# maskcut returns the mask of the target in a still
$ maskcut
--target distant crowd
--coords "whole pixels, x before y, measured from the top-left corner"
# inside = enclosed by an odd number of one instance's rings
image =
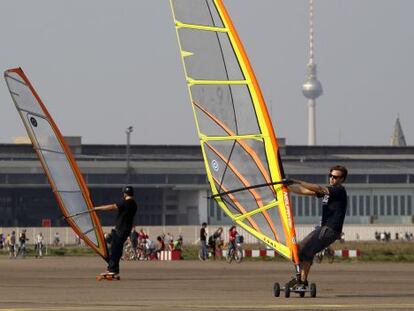
[[[401,232],[395,232],[394,236],[394,240],[399,241],[412,241],[413,239],[413,233],[411,232],[406,231],[404,234]],[[387,242],[391,241],[392,237],[390,232],[383,231],[383,232],[376,231],[375,234],[375,239],[378,241]]]
[[[8,251],[9,257],[10,259],[20,257],[25,258],[27,250],[26,244],[28,240],[25,229],[23,229],[17,238],[16,233],[17,232],[13,231],[5,236],[3,233],[0,233],[0,250],[4,249]],[[34,242],[35,248],[35,254],[36,258],[40,258],[43,256],[44,250],[43,236],[41,232],[37,234]]]
[[[122,260],[154,260],[159,259],[161,251],[176,251],[181,253],[183,246],[183,238],[180,234],[175,240],[172,234],[168,233],[161,233],[154,240],[141,228],[138,232],[135,227],[132,230],[130,235],[124,245]],[[110,233],[105,233],[105,239],[108,245],[109,250],[112,237]]]

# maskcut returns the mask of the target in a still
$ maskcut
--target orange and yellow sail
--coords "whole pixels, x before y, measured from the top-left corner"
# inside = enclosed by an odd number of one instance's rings
[[[230,18],[221,0],[170,0],[187,83],[194,114],[207,174],[213,196],[218,204],[234,222],[287,258],[298,264],[298,259],[295,228],[287,188],[280,181],[284,178],[284,174],[277,141],[269,115],[260,89],[244,49]]]

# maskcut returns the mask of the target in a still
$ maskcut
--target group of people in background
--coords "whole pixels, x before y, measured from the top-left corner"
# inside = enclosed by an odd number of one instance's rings
[[[181,252],[183,248],[183,238],[181,234],[175,240],[172,234],[168,233],[167,234],[163,233],[157,236],[155,240],[151,239],[142,227],[138,232],[134,226],[132,230],[125,243],[123,251],[122,260],[150,260],[159,259],[161,251],[177,251]],[[111,236],[108,232],[104,235],[109,246],[111,242]]]
[[[407,230],[404,234],[401,232],[395,232],[394,239],[397,241],[412,241],[413,239],[413,233],[411,232],[407,232]],[[383,231],[383,232],[376,231],[375,234],[375,239],[378,241],[387,242],[391,241],[392,237],[390,232]]]
[[[200,231],[200,260],[206,260],[210,258],[210,253],[212,259],[216,259],[217,254],[220,253],[221,255],[221,250],[224,246],[224,240],[222,236],[223,232],[223,228],[219,227],[214,233],[209,236],[207,228],[207,223],[203,222]],[[227,255],[229,255],[232,250],[238,248],[237,243],[243,239],[241,235],[237,231],[236,226],[231,226],[228,232],[228,236]]]
[[[23,229],[20,233],[18,238],[14,230],[10,233],[5,236],[1,232],[0,237],[0,249],[6,249],[9,254],[9,258],[16,258],[20,256],[24,258],[26,255],[27,250],[26,243],[29,239],[27,235],[26,229]],[[44,248],[43,240],[43,236],[41,232],[37,234],[34,241],[36,258],[42,257],[43,253],[42,252]]]

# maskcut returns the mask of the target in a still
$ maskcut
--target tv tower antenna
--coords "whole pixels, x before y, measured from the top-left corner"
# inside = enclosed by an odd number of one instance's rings
[[[309,23],[310,27],[309,36],[309,61],[307,65],[307,75],[306,82],[303,84],[302,89],[303,94],[308,100],[308,145],[316,145],[316,99],[321,96],[323,92],[322,85],[317,78],[317,68],[314,57],[314,39],[313,16],[313,0],[309,0]]]

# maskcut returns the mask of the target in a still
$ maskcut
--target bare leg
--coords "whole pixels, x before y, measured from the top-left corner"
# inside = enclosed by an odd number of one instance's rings
[[[302,282],[308,281],[307,280],[307,279],[311,266],[311,262],[307,262],[303,261],[302,263],[301,261],[301,278]]]

